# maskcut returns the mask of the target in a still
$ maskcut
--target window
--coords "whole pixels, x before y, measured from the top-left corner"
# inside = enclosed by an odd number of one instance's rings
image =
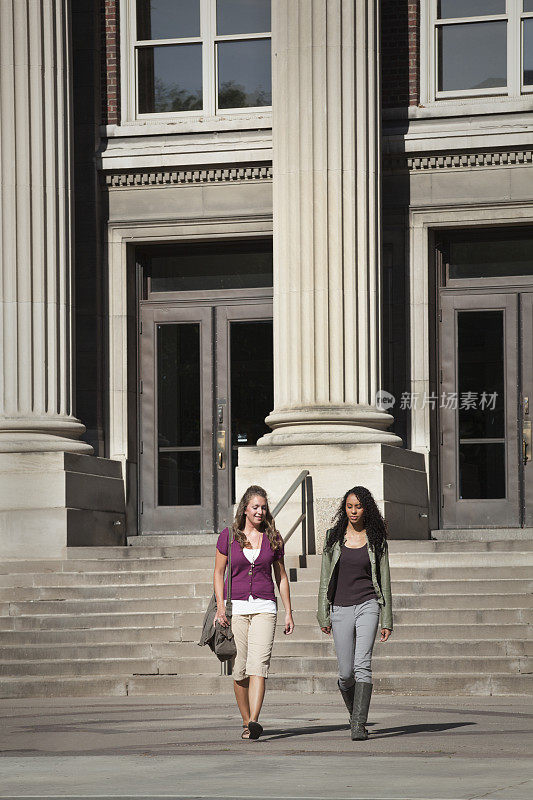
[[[263,109],[271,106],[271,51],[270,38],[271,0],[130,0],[128,5],[130,42],[129,48],[130,104],[128,118],[192,116],[201,117]]]
[[[427,95],[430,101],[461,97],[478,97],[499,95],[515,98],[533,91],[533,0],[429,0],[430,62],[428,71],[429,83]]]

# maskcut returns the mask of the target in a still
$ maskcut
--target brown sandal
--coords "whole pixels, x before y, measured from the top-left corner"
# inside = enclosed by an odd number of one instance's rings
[[[250,731],[247,724],[243,724],[243,730],[241,735],[241,739],[246,739],[246,740],[250,738]]]

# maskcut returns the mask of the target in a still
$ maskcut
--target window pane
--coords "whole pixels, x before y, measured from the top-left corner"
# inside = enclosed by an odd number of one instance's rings
[[[523,85],[529,85],[533,84],[533,18],[523,20]]]
[[[438,61],[438,91],[448,91],[504,87],[507,83],[507,58],[506,23],[502,21],[486,23],[470,23],[442,26],[438,31],[439,56]]]
[[[158,485],[158,505],[199,505],[201,501],[201,473],[200,434],[201,414],[200,362],[200,327],[198,323],[157,325],[157,379]]]
[[[270,430],[264,421],[273,408],[273,344],[272,321],[247,322],[230,322],[231,416],[232,472],[232,501],[235,502],[235,471],[238,461],[238,446],[254,446],[259,438]]]
[[[230,289],[271,287],[273,282],[273,261],[271,240],[260,240],[253,242],[207,243],[199,245],[158,245],[141,252],[145,268],[145,275],[151,279],[151,292]]]
[[[201,504],[200,467],[200,452],[176,452],[174,453],[160,453],[158,459],[158,506],[184,506]]]
[[[271,0],[217,0],[217,35],[271,32]]]
[[[224,108],[271,106],[271,43],[269,39],[231,42],[225,42],[217,44],[218,58],[218,108]]]
[[[137,40],[143,40],[169,38],[183,38],[200,36],[200,0],[137,0]]]
[[[523,0],[523,11],[526,12],[533,12],[533,0]]]
[[[505,454],[505,443],[493,443],[491,444],[461,444],[459,448],[459,470],[460,476],[459,485],[460,499],[497,499],[506,497]]]
[[[497,14],[504,14],[506,11],[506,5],[505,0],[439,0],[438,5],[438,19],[445,19],[481,16]]]
[[[200,327],[198,323],[189,324],[166,324],[157,326],[157,348],[158,428],[158,448],[189,447],[200,446]]]
[[[139,113],[150,113],[198,110],[202,109],[202,47],[199,43],[190,45],[173,45],[139,48],[138,53],[138,79]]]
[[[506,496],[505,444],[504,347],[503,311],[499,310],[458,312],[457,333],[459,445],[459,482],[461,499],[501,498]],[[501,442],[489,441],[500,438]]]
[[[449,279],[507,277],[523,275],[533,275],[533,235],[528,238],[517,237],[516,239],[506,238],[502,240],[496,240],[489,235],[485,241],[455,242],[450,243],[449,258]]]
[[[471,439],[503,439],[505,435],[504,400],[504,344],[503,311],[499,310],[458,312],[457,325],[458,395],[459,436],[462,442]]]

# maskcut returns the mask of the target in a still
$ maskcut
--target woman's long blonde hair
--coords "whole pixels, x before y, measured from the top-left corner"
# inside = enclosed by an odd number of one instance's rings
[[[269,540],[271,547],[274,552],[282,548],[282,538],[275,526],[274,520],[270,511],[267,494],[265,490],[261,487],[256,485],[251,485],[244,493],[238,505],[232,527],[233,537],[241,547],[247,546],[248,542],[244,533],[246,521],[245,510],[253,497],[258,496],[264,499],[266,503],[266,512],[261,528],[262,532],[266,534]]]

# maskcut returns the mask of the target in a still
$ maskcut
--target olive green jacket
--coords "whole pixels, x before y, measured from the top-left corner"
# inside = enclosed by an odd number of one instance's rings
[[[330,610],[336,588],[336,567],[342,550],[338,541],[331,549],[323,549],[320,582],[318,597],[318,607],[317,618],[320,628],[331,626]],[[381,557],[377,559],[374,551],[370,544],[367,544],[371,566],[372,580],[381,610],[381,627],[393,630],[392,605],[388,548],[386,544]],[[329,529],[326,535],[326,541],[329,534]]]

